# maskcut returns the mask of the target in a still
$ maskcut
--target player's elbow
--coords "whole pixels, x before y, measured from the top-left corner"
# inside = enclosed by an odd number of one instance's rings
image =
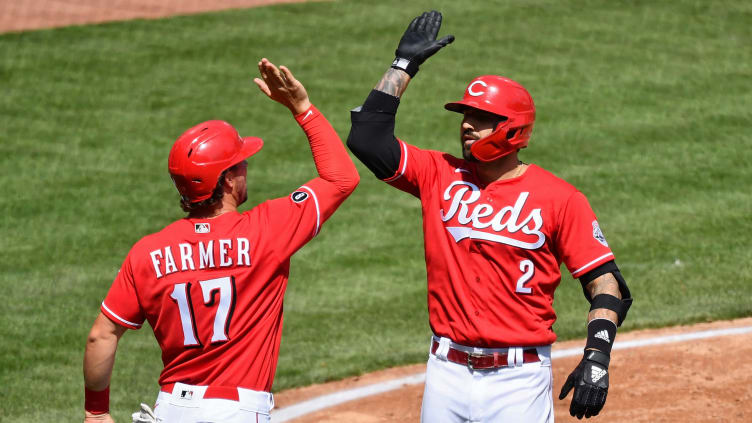
[[[394,114],[367,112],[351,112],[351,128],[346,142],[347,146],[359,160],[365,163],[372,161],[381,154],[386,146],[396,142],[394,134],[395,118]]]
[[[91,346],[96,345],[100,343],[107,342],[117,338],[113,333],[103,329],[95,324],[91,329],[87,337],[87,345]]]
[[[364,120],[357,120],[353,119],[351,129],[346,144],[350,150],[372,173],[380,179],[388,178],[394,174],[399,165],[401,152],[399,143],[394,135],[393,126],[393,115],[391,122],[375,122]]]
[[[336,185],[338,190],[345,195],[348,196],[354,191],[360,182],[360,178],[359,174],[353,165],[352,171],[348,173],[347,177],[340,179]]]
[[[354,170],[352,174],[350,179],[348,181],[347,189],[349,193],[352,193],[356,188],[359,184],[360,180],[360,176],[356,169]]]

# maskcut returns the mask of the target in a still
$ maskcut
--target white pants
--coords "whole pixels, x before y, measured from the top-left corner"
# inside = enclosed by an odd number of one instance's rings
[[[226,399],[208,398],[202,398],[207,387],[175,383],[172,393],[160,392],[157,399],[154,410],[158,422],[165,423],[270,423],[270,411],[274,405],[271,393],[238,388],[238,401]]]
[[[554,423],[551,363],[550,358],[551,346],[537,347],[540,362],[524,363],[517,363],[513,366],[487,370],[472,370],[468,366],[446,361],[446,349],[440,346],[435,354],[430,354],[427,365],[425,386],[421,414],[421,423],[497,423],[501,422]],[[480,349],[458,345],[444,338],[443,345],[450,345],[454,348],[485,354],[496,352],[507,354],[509,349]],[[509,357],[516,355],[522,358],[522,348],[516,347]]]

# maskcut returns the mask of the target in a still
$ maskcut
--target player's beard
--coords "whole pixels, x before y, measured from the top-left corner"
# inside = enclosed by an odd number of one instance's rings
[[[465,146],[465,142],[466,141],[461,138],[461,145],[462,157],[467,161],[474,162],[478,162],[478,159],[473,156],[471,151],[470,148]]]
[[[246,202],[248,196],[247,191],[247,181],[244,175],[241,183],[240,183],[233,188],[234,191],[233,194],[237,202],[237,206],[239,206],[245,202]]]

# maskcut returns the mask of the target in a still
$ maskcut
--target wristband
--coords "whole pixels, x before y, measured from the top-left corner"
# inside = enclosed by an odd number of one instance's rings
[[[610,363],[610,356],[599,351],[595,350],[586,350],[584,354],[584,359],[595,362],[607,368]]]
[[[610,354],[615,336],[617,328],[615,323],[607,319],[601,318],[596,318],[588,323],[588,335],[585,348],[588,349],[592,348],[600,351],[606,354]]]
[[[392,63],[391,68],[402,70],[408,74],[413,79],[418,72],[419,66],[416,61],[398,57],[396,57]]]
[[[93,414],[104,414],[109,412],[109,384],[103,391],[94,391],[85,387],[85,404],[84,406],[85,410]]]

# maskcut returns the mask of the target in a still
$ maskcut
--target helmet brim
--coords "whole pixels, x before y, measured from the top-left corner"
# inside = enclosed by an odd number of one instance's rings
[[[446,103],[444,106],[446,110],[458,113],[465,113],[466,109],[471,108],[495,114],[488,105],[475,101],[470,101],[462,100],[462,101]]]
[[[233,165],[238,163],[256,154],[262,149],[263,145],[263,141],[261,138],[253,137],[242,137],[243,144],[241,148],[238,152],[236,156],[233,160]]]
[[[461,102],[451,102],[445,104],[444,107],[446,110],[459,113],[464,113],[464,111],[468,106],[465,104]]]

